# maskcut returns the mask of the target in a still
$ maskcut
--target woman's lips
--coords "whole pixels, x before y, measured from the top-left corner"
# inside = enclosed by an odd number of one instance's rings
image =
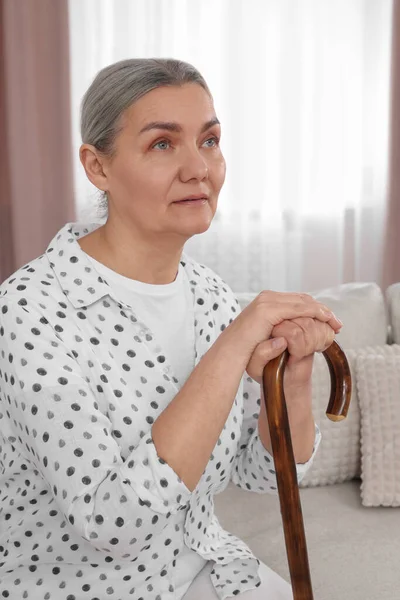
[[[194,199],[182,200],[174,202],[174,204],[187,205],[193,204],[194,205],[202,205],[206,203],[207,202],[207,198],[203,198],[199,199]]]

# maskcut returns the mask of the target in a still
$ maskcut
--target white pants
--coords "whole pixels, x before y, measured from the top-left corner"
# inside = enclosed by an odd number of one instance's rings
[[[261,585],[257,588],[242,593],[235,597],[245,600],[293,600],[292,588],[287,582],[261,561],[259,569],[259,574],[261,581]],[[214,561],[208,561],[193,581],[187,591],[182,600],[218,600],[218,597],[211,582],[210,575]]]

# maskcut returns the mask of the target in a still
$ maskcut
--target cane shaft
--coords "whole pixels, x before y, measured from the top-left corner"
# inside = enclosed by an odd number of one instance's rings
[[[294,600],[313,600],[313,595],[305,534],[295,460],[293,450],[283,385],[284,373],[289,354],[286,350],[282,355],[269,362],[264,370],[263,377],[264,395],[274,461],[287,556]],[[334,342],[330,348],[323,353],[328,364],[331,378],[331,392],[326,413],[331,420],[338,421],[346,417],[351,396],[351,379],[349,366],[345,355],[338,344]]]

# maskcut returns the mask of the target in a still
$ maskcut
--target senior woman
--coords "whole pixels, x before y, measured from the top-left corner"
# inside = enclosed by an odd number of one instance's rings
[[[284,383],[299,480],[311,465],[321,437],[312,415],[310,381],[314,352],[327,349],[342,325],[328,308],[306,295],[262,291],[242,313],[230,287],[208,267],[199,264],[183,251],[186,240],[207,230],[213,219],[226,168],[220,145],[220,126],[209,89],[199,72],[187,63],[170,59],[133,59],[114,64],[100,71],[87,91],[82,104],[82,142],[80,157],[88,179],[107,196],[108,214],[105,224],[66,224],[43,254],[16,272],[0,287],[0,462],[0,586],[2,597],[16,599],[204,600],[237,596],[246,600],[287,600],[292,597],[290,585],[254,556],[245,543],[222,528],[215,515],[213,499],[231,480],[240,487],[254,493],[278,493],[261,385],[264,365],[287,347],[290,355]]]

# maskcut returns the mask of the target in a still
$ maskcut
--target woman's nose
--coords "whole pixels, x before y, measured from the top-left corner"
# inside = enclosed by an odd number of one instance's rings
[[[182,154],[182,158],[180,170],[180,176],[183,182],[192,179],[202,180],[208,176],[208,166],[206,161],[199,151],[198,149],[190,150],[186,149]]]

